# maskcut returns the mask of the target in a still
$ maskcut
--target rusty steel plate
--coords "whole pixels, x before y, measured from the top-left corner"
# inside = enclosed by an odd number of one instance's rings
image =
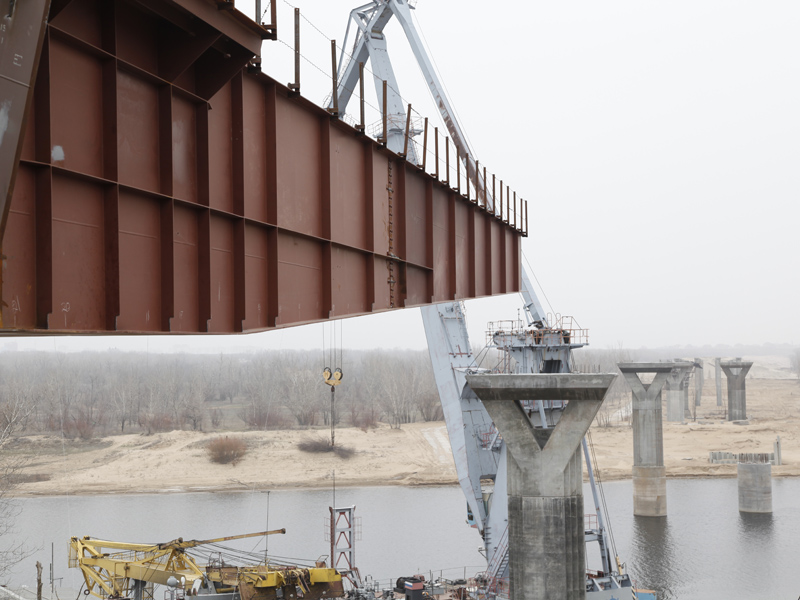
[[[262,73],[248,69],[259,32],[207,0],[55,0],[46,32],[2,247],[2,331],[6,333],[138,333],[249,332],[425,304],[519,291],[521,225],[514,227],[405,160]]]

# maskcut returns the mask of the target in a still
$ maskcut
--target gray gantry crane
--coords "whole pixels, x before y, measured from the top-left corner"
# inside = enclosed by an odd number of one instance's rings
[[[488,371],[479,367],[468,337],[463,302],[450,302],[421,308],[428,346],[460,484],[467,500],[469,523],[481,532],[487,564],[484,593],[491,598],[508,591],[501,583],[508,580],[508,519],[505,445],[483,405],[466,383],[466,374]],[[406,130],[412,136],[418,133],[406,125],[408,117],[390,59],[384,29],[393,16],[400,23],[438,109],[478,196],[489,210],[494,210],[495,199],[485,185],[465,136],[413,23],[409,0],[374,0],[351,11],[338,67],[338,111],[343,115],[358,83],[360,64],[369,62],[379,103],[387,107],[386,146],[399,154],[406,148],[408,161],[419,163],[414,145],[406,143]],[[490,331],[489,347],[497,349],[504,358],[501,368],[503,372],[534,373],[564,373],[572,371],[572,350],[588,343],[586,331],[576,327],[571,319],[546,315],[523,268],[521,274],[524,320],[500,323]],[[602,568],[587,573],[587,597],[596,600],[610,598],[622,588],[632,589],[629,576],[623,573],[619,560],[613,561],[600,506],[587,444],[584,439],[583,447],[597,512],[597,524],[586,530],[586,542],[598,542]],[[532,426],[548,428],[555,425],[565,405],[559,401],[522,402]],[[347,45],[353,30],[353,46]]]

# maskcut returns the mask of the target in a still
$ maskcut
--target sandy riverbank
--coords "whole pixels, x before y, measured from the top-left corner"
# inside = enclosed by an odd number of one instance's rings
[[[444,422],[406,424],[399,431],[384,425],[368,431],[352,428],[337,429],[337,442],[355,449],[354,456],[346,460],[331,454],[307,454],[297,449],[298,442],[310,436],[326,436],[326,430],[314,432],[294,430],[230,433],[245,440],[250,450],[236,466],[210,463],[205,444],[221,434],[178,431],[148,435],[135,434],[107,437],[89,442],[65,441],[56,436],[29,436],[17,443],[12,451],[28,458],[26,476],[43,479],[22,484],[17,492],[24,496],[41,495],[206,491],[257,488],[267,489],[329,487],[335,470],[336,486],[408,485],[445,485],[458,483]],[[713,380],[707,381],[696,421],[685,424],[664,423],[665,466],[669,477],[731,477],[736,475],[736,465],[713,465],[708,462],[708,451],[717,450],[736,452],[771,452],[776,435],[782,436],[784,465],[773,467],[773,476],[800,476],[800,385],[796,379],[754,378],[747,381],[749,425],[736,425],[724,421],[724,410],[716,406]],[[632,431],[626,423],[605,427],[594,426],[590,432],[603,480],[630,478],[632,462]]]

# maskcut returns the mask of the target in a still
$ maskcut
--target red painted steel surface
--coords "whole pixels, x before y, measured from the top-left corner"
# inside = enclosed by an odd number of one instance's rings
[[[416,305],[517,291],[519,287],[520,232],[313,104],[247,66],[265,33],[216,8],[210,0],[53,0],[2,251],[2,325],[4,332],[168,333],[255,331]],[[390,166],[393,178],[391,218],[387,185]],[[388,257],[390,224],[394,232],[394,257]],[[389,261],[393,264],[395,283],[388,283]]]
[[[28,0],[21,2],[14,0],[0,0],[0,174],[0,234],[4,231],[17,171],[16,167],[21,155],[24,131],[33,89],[33,80],[36,76],[50,2],[46,0]]]

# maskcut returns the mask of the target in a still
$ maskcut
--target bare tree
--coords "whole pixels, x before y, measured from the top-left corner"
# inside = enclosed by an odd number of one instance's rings
[[[265,430],[269,427],[271,417],[273,413],[273,404],[279,392],[277,379],[278,371],[277,361],[270,355],[265,353],[259,353],[250,363],[244,371],[242,386],[244,396],[247,400],[240,412],[240,417],[250,428]]]
[[[19,483],[24,463],[9,450],[9,446],[13,440],[14,435],[25,427],[27,421],[32,412],[35,386],[34,374],[29,370],[17,369],[17,364],[2,370],[2,394],[0,398],[0,580],[4,580],[8,573],[15,565],[29,556],[31,552],[23,543],[13,538],[16,518],[22,510],[10,495]]]
[[[288,426],[291,414],[299,426],[330,425],[330,388],[324,385],[322,375],[323,363],[307,352],[264,353],[256,356],[184,355],[155,357],[142,353],[25,353],[16,355],[15,371],[36,373],[27,427],[32,431],[52,431],[69,438],[89,439],[105,433],[154,432],[182,428],[201,430],[209,421],[214,429],[224,425],[224,420],[238,415],[248,427],[263,429]],[[348,355],[344,384],[336,389],[336,421],[349,420],[352,425],[365,428],[374,426],[383,418],[395,427],[420,419],[440,419],[441,415],[429,362],[424,352],[353,352]],[[221,407],[229,402],[237,406],[231,410]]]
[[[113,405],[116,422],[120,425],[120,433],[125,433],[125,426],[136,421],[134,412],[137,405],[137,401],[143,389],[138,380],[139,378],[138,369],[131,365],[119,365],[115,377],[112,381],[111,390],[108,390]]]
[[[439,421],[443,420],[443,409],[438,394],[434,392],[435,393],[422,393],[417,399],[417,407],[423,420],[427,422],[432,421]]]
[[[400,354],[396,353],[374,352],[365,357],[363,364],[366,379],[371,381],[369,386],[371,395],[376,398],[383,410],[384,415],[392,428],[399,428],[403,424],[415,422],[421,397],[437,395],[428,358],[426,352],[408,352]]]
[[[219,361],[216,376],[215,386],[220,400],[228,400],[231,404],[234,398],[240,393],[240,374],[238,365],[234,359],[221,353],[219,356]]]
[[[347,404],[349,419],[352,425],[366,429],[372,427],[376,427],[382,416],[381,405],[379,401],[381,397],[379,373],[375,373],[372,368],[374,352],[360,357],[360,359],[347,374],[348,388],[353,391],[349,396]]]
[[[276,372],[278,379],[279,391],[288,409],[295,417],[300,426],[312,426],[317,424],[321,410],[328,399],[329,389],[324,385],[322,375],[322,368],[312,360],[306,352],[284,352],[276,364]]]

